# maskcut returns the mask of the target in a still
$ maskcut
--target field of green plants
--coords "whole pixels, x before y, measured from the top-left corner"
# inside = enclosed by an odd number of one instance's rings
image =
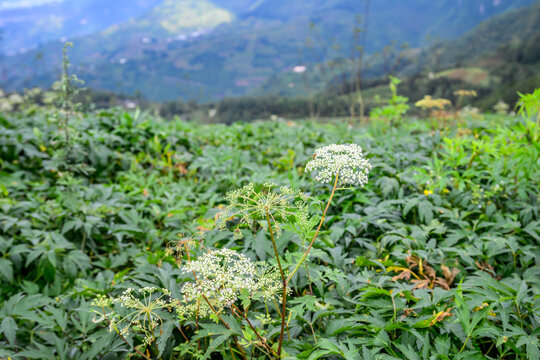
[[[189,359],[540,359],[540,250],[540,146],[535,102],[518,115],[462,114],[441,124],[435,119],[393,118],[392,125],[382,120],[360,125],[335,120],[327,123],[274,121],[212,125],[163,120],[144,112],[112,109],[73,116],[30,106],[0,117],[0,359]]]

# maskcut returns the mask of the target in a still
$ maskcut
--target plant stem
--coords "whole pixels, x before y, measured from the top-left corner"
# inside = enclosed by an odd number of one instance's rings
[[[280,259],[278,252],[277,247],[273,233],[273,229],[272,229],[270,217],[268,212],[266,212],[266,216],[268,225],[268,231],[270,234],[277,262],[280,272],[283,281],[284,283],[286,279],[283,271]]]
[[[86,231],[83,230],[83,238],[81,246],[81,251],[83,251],[84,253],[86,239],[87,235],[86,236]]]
[[[329,199],[327,203],[320,222],[316,231],[308,247],[300,260],[288,277],[285,283],[288,283],[299,269],[302,264],[305,260],[311,249],[318,235],[324,221],[330,204],[332,200],[336,190],[338,182],[339,174],[337,174],[335,180],[333,188]]]
[[[232,306],[236,311],[242,315],[247,322],[251,329],[252,329],[263,345],[263,346],[269,350],[269,352],[275,356],[279,357],[273,349],[268,345],[266,341],[259,333],[255,328],[245,313],[239,309],[236,305],[232,304]]]
[[[275,254],[282,280],[283,288],[282,302],[281,321],[281,326],[277,352],[278,358],[281,358],[281,353],[284,334],[285,325],[286,317],[286,310],[287,288],[287,280],[283,271],[280,260],[271,224],[270,216],[268,212],[266,212],[266,216],[268,225],[268,230],[270,234]]]
[[[117,333],[126,345],[131,348],[138,354],[144,358],[148,360],[152,360],[152,359],[143,353],[141,352],[136,348],[131,346],[124,336],[121,334],[115,326],[114,328]],[[104,317],[107,321],[110,327],[111,324],[111,321],[109,320],[107,316],[104,308],[102,308],[102,310]]]
[[[478,154],[478,152],[474,152],[474,153],[471,157],[469,163],[468,161],[467,169],[470,169],[474,160]]]
[[[186,341],[186,342],[190,342],[189,341],[188,337],[187,337],[182,329],[182,327],[181,322],[177,327],[183,337]]]
[[[69,121],[68,108],[66,108],[65,111],[65,130],[66,146],[67,152],[68,154],[70,149],[70,145],[69,126]]]
[[[229,349],[231,353],[233,360],[236,360],[236,357],[234,356],[234,352],[230,343],[230,340],[227,340],[228,346],[229,344]]]
[[[538,130],[540,126],[540,109],[537,115],[537,120],[535,128],[535,131],[533,139],[536,143],[537,139],[537,136]]]
[[[460,350],[459,353],[463,352],[464,349],[466,345],[467,344],[470,337],[470,334],[468,334],[466,339],[464,343],[463,344],[463,345]]]
[[[304,262],[305,267],[308,280],[309,289],[310,293],[310,295],[313,295],[313,292],[311,280],[309,272],[309,270],[308,266],[306,262]]]

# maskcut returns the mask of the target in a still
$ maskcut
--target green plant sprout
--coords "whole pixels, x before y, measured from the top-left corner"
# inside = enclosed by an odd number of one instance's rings
[[[81,91],[80,85],[84,85],[84,81],[80,80],[75,74],[69,74],[69,69],[71,65],[68,54],[68,49],[73,47],[73,43],[69,42],[65,42],[62,51],[62,71],[60,80],[55,82],[52,87],[56,92],[56,99],[58,106],[62,112],[59,116],[59,129],[64,132],[66,151],[66,156],[69,152],[71,147],[70,126],[69,122],[71,113],[77,110],[78,106],[74,101],[74,97]]]
[[[395,123],[401,119],[405,115],[409,108],[408,102],[408,98],[397,94],[397,87],[401,82],[401,80],[395,77],[391,76],[388,78],[390,79],[389,86],[391,91],[392,97],[388,100],[388,104],[382,107],[378,107],[372,110],[369,117],[378,118],[382,118],[390,120],[390,127],[393,127]]]
[[[527,94],[523,94],[518,92],[520,98],[517,104],[518,114],[522,115],[528,122],[529,133],[533,142],[538,142],[540,123],[540,88],[538,88],[531,93]],[[536,115],[536,124],[534,124],[534,118]]]

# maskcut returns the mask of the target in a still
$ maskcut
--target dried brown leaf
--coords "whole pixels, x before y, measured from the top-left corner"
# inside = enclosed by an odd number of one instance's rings
[[[411,269],[415,267],[418,267],[419,262],[420,262],[419,258],[413,255],[408,255],[405,259],[407,263],[407,264]]]
[[[176,167],[177,167],[178,172],[183,175],[189,174],[188,173],[188,171],[186,165],[185,167],[185,163],[178,163]]]
[[[424,276],[433,280],[434,279],[436,278],[436,273],[434,269],[425,262],[423,268],[424,272]]]
[[[454,281],[457,275],[460,271],[460,270],[454,267],[450,272],[450,270],[447,266],[443,265],[441,267],[444,276],[448,285],[451,285]]]
[[[416,313],[413,309],[409,308],[405,308],[404,310],[404,314],[401,316],[401,320],[402,319],[409,317],[413,315],[416,315]]]
[[[450,289],[449,285],[446,280],[440,277],[436,277],[434,281],[434,284],[437,285],[442,288],[446,290],[448,290]]]
[[[393,281],[402,280],[409,280],[411,276],[411,274],[410,270],[404,270],[399,274],[393,277],[392,278]]]
[[[203,226],[197,226],[196,229],[197,231],[201,231],[206,232],[212,230]]]
[[[447,317],[449,317],[453,315],[453,313],[450,313],[451,308],[447,308],[446,311],[438,313],[436,317],[430,322],[430,326],[433,326],[434,324],[443,320]]]
[[[497,276],[497,275],[494,270],[493,266],[492,266],[485,261],[484,260],[481,264],[477,261],[475,261],[475,263],[480,270],[483,271],[487,272],[491,276],[496,279],[501,279],[501,276]]]
[[[430,280],[428,279],[421,280],[413,279],[412,282],[416,284],[413,288],[413,290],[418,289],[425,289],[429,288],[430,282]]]

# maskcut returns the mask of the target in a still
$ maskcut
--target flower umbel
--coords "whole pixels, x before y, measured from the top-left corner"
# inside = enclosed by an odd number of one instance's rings
[[[218,220],[218,226],[223,230],[226,226],[228,221],[239,217],[238,225],[234,232],[235,238],[239,239],[243,236],[239,227],[244,224],[252,228],[259,220],[265,221],[268,213],[274,224],[272,228],[273,233],[278,235],[281,231],[280,223],[288,223],[304,215],[307,211],[307,204],[308,196],[298,190],[295,190],[285,186],[278,187],[275,183],[266,183],[262,185],[256,185],[251,183],[241,188],[230,192],[225,196],[229,203],[224,214],[222,214]]]
[[[214,311],[221,312],[225,307],[229,307],[238,300],[240,295],[245,295],[250,298],[261,297],[265,299],[273,297],[279,290],[279,273],[253,262],[244,255],[225,248],[216,251],[212,251],[201,256],[196,260],[188,261],[183,268],[184,273],[193,273],[196,281],[187,283],[182,287],[183,303],[176,308],[180,315],[196,315],[201,318],[211,315]]]
[[[473,90],[467,90],[459,89],[461,90],[454,91],[454,95],[461,97],[475,97],[477,96],[477,92]]]
[[[144,343],[149,344],[156,340],[156,335],[160,333],[163,322],[158,312],[163,311],[171,312],[174,304],[171,300],[169,290],[152,287],[145,287],[136,290],[129,288],[117,297],[111,297],[99,296],[93,301],[92,305],[103,308],[103,312],[95,311],[101,317],[94,319],[94,322],[99,322],[105,319],[109,319],[109,332],[116,331],[120,336],[128,336],[130,329],[136,329],[144,334]],[[112,308],[114,304],[119,305],[119,311],[112,310],[107,315],[104,308]]]
[[[368,182],[368,175],[371,168],[371,163],[364,157],[361,146],[354,144],[347,144],[339,145],[334,144],[317,149],[313,159],[309,161],[306,167],[306,172],[316,172],[315,178],[322,183],[330,183],[339,175],[340,185],[347,184],[362,187]]]
[[[444,109],[447,106],[451,105],[451,102],[449,100],[441,98],[437,98],[435,99],[428,95],[427,95],[422,99],[420,100],[415,103],[415,106],[419,107],[423,109],[431,109],[436,108],[440,110]]]

